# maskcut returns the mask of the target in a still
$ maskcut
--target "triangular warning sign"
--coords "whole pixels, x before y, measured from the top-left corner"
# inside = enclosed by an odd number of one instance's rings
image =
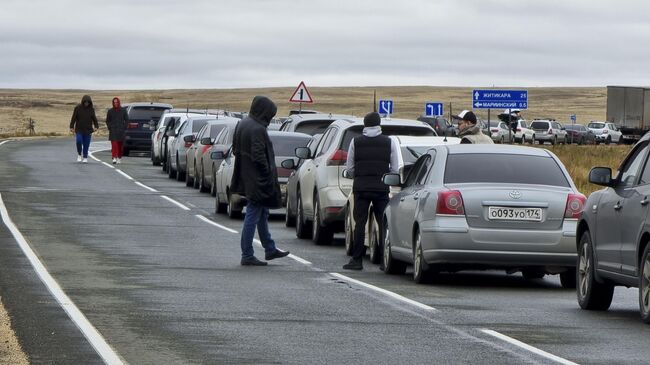
[[[290,102],[307,103],[313,103],[313,100],[304,82],[302,80],[299,85],[289,100]]]

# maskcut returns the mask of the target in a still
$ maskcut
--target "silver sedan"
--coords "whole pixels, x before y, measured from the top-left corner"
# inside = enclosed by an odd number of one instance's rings
[[[385,183],[400,187],[401,191],[392,197],[386,210],[383,225],[383,258],[386,273],[404,273],[407,264],[413,264],[415,282],[427,281],[440,271],[455,271],[467,269],[503,269],[509,272],[521,271],[526,278],[533,279],[541,278],[546,274],[559,274],[564,287],[575,287],[577,255],[575,245],[577,223],[586,200],[578,191],[564,166],[554,154],[544,149],[503,145],[449,145],[435,147],[419,158],[402,184],[399,175],[387,174],[384,178]]]

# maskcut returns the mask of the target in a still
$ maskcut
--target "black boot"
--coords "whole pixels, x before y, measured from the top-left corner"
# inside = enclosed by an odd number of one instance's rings
[[[348,270],[363,270],[363,266],[362,259],[356,259],[352,258],[348,264],[343,265],[343,269]]]

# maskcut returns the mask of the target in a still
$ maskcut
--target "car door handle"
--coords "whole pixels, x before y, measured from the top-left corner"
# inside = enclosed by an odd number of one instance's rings
[[[618,203],[617,201],[616,206],[615,204],[613,208],[618,211],[618,210],[622,209],[622,206],[619,201]]]
[[[640,204],[643,206],[648,205],[646,204],[650,203],[650,199],[649,201],[647,197],[644,197],[643,200],[640,201]]]

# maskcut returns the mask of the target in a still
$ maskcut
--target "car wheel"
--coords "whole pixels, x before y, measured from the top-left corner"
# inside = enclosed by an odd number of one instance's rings
[[[639,283],[639,296],[640,314],[643,322],[649,324],[650,324],[650,245],[647,245],[643,253],[639,268],[640,268]]]
[[[226,208],[228,217],[232,219],[240,219],[242,216],[242,212],[241,210],[237,210],[237,208],[231,194],[229,193],[227,194],[228,202],[227,206]]]
[[[172,179],[176,178],[177,175],[177,171],[173,169],[172,164],[171,166],[171,161],[168,157],[167,168],[168,172],[168,176],[171,180]]]
[[[186,172],[184,173],[181,172],[178,157],[176,159],[177,170],[176,168],[176,180],[179,181],[184,181],[186,178]]]
[[[186,167],[187,169],[184,175],[185,175],[185,183],[187,187],[191,187],[194,188],[194,182],[196,179],[191,177],[189,171],[189,166],[186,162]],[[193,172],[196,173],[196,170]]]
[[[194,174],[192,180],[192,187],[195,189],[199,189],[200,187],[200,177],[199,172],[197,169],[196,165],[194,165]]]
[[[212,175],[212,179],[210,187],[210,192],[211,196],[215,197],[217,196],[217,192],[216,187],[217,187],[216,180],[216,172],[213,166],[211,177]]]
[[[390,235],[390,229],[386,221],[384,221],[384,233],[383,256],[384,272],[387,274],[396,275],[400,275],[405,273],[406,269],[406,263],[397,260],[393,258],[391,250]]]
[[[525,134],[524,136],[523,134],[521,139],[519,139],[519,143],[522,144],[526,143]]]
[[[205,175],[203,165],[201,165],[201,172],[199,176],[199,185],[198,187],[199,191],[203,193],[210,192],[210,190],[206,184],[205,181]]]
[[[563,288],[565,288],[570,289],[568,288],[575,289],[576,287],[577,277],[575,268],[567,268],[567,271],[560,273],[560,282]]]
[[[369,254],[370,260],[373,264],[377,264],[381,262],[382,257],[381,256],[382,251],[381,248],[381,239],[378,226],[374,218],[368,218],[371,226],[369,241]]]
[[[345,213],[345,224],[344,222],[345,228],[345,251],[348,256],[352,256],[353,252],[353,244],[354,228],[352,220],[352,214],[351,209],[347,205]]]
[[[287,193],[287,198],[285,218],[285,226],[288,227],[294,227],[296,223],[296,219],[294,215],[291,214],[291,211],[290,200]]]
[[[215,200],[215,211],[218,215],[219,214],[227,213],[227,209],[228,205],[226,201],[226,203],[222,203],[219,197],[218,190],[217,192],[216,176],[213,170],[213,185]]]
[[[609,145],[611,142],[611,138],[612,137],[608,136],[605,142],[606,145]]]
[[[553,145],[553,146],[557,144],[557,137],[556,135],[552,141],[551,140],[551,145]]]
[[[431,270],[429,266],[424,259],[423,249],[421,243],[421,235],[418,229],[414,236],[414,242],[415,246],[413,250],[413,278],[416,283],[421,284],[429,282],[432,276],[431,274]]]
[[[531,145],[534,145],[535,141],[535,136],[533,135],[529,142]]]
[[[160,159],[155,157],[153,145],[150,150],[152,165],[155,166],[160,166],[161,164]]]
[[[595,265],[593,253],[593,248],[588,230],[583,234],[580,240],[577,267],[577,296],[580,307],[587,310],[607,310],[610,306],[612,301],[614,290],[614,286],[610,284],[597,282],[594,275],[595,271]]]
[[[527,280],[531,280],[542,279],[545,275],[544,271],[533,269],[525,269],[523,270],[522,271],[522,276]]]
[[[296,236],[302,239],[306,239],[310,238],[311,232],[311,228],[309,224],[304,215],[304,211],[302,203],[301,194],[300,190],[298,190],[297,197],[297,205],[296,210],[297,208],[296,221]]]
[[[327,245],[331,244],[333,237],[333,232],[331,228],[323,224],[320,215],[320,205],[319,200],[316,195],[314,198],[314,219],[312,223],[312,239],[316,245]]]

